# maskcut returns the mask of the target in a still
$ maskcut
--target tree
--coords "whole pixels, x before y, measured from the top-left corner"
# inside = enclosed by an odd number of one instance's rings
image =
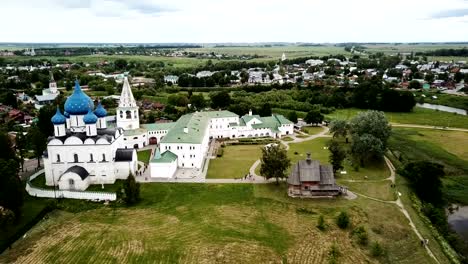
[[[1,102],[6,105],[10,106],[14,108],[17,108],[18,106],[18,102],[16,97],[14,93],[10,91],[8,91],[2,95]]]
[[[415,80],[412,80],[409,84],[408,88],[411,89],[418,89],[422,88],[422,86],[420,82]]]
[[[51,121],[52,116],[56,113],[56,107],[52,105],[47,105],[42,107],[39,111],[38,119],[38,123],[37,125],[40,130],[44,135],[49,136],[53,135],[53,131],[54,131],[53,125]]]
[[[442,183],[441,179],[445,174],[444,170],[444,166],[440,164],[427,161],[419,161],[413,162],[407,164],[403,169],[399,170],[399,174],[408,179],[409,182],[412,188],[421,200],[437,205],[441,205],[443,200]]]
[[[269,103],[264,103],[259,110],[258,113],[261,116],[271,116],[272,114],[272,112],[271,107]]]
[[[334,138],[339,137],[345,137],[346,139],[346,143],[348,143],[348,137],[347,137],[349,130],[349,125],[347,121],[343,120],[333,120],[330,124],[330,133],[332,133]]]
[[[122,70],[126,69],[126,68],[128,64],[126,60],[124,59],[118,59],[114,61],[114,65],[117,70]]]
[[[43,154],[43,153],[46,148],[46,142],[47,138],[46,137],[40,130],[37,126],[33,126],[30,130],[28,134],[28,141],[31,145],[31,147],[37,160],[37,168],[40,168],[40,159]]]
[[[377,138],[370,134],[364,134],[360,136],[356,134],[353,136],[353,140],[351,148],[351,153],[355,160],[359,161],[361,167],[365,166],[365,161],[374,158],[382,158],[384,153],[385,148],[381,140]]]
[[[320,112],[319,110],[312,110],[310,111],[309,111],[304,119],[304,120],[306,123],[316,125],[322,123],[324,119],[324,117]]]
[[[0,229],[3,229],[8,225],[14,222],[15,215],[12,210],[5,208],[2,206],[0,206]]]
[[[384,113],[379,111],[368,111],[364,112],[361,112],[355,117],[351,120],[350,125],[350,131],[354,138],[356,134],[358,137],[367,134],[371,135],[376,138],[380,140],[384,149],[386,148],[388,139],[391,133],[391,127],[388,122],[386,118]]]
[[[211,104],[212,108],[216,109],[219,108],[225,108],[229,106],[231,102],[231,98],[228,91],[222,91],[218,92],[212,93],[210,95],[210,98],[212,102]]]
[[[206,102],[204,98],[203,94],[195,94],[190,97],[190,104],[197,109],[201,109],[205,107],[206,106]]]
[[[17,174],[18,170],[18,165],[16,161],[12,159],[6,160],[0,158],[0,206],[6,207],[14,212],[16,220],[20,215],[21,207],[23,203],[23,186],[20,179]]]
[[[350,224],[350,219],[347,213],[348,212],[343,211],[337,216],[336,221],[336,223],[338,227],[342,229],[346,229]]]
[[[317,228],[322,231],[325,231],[327,227],[327,224],[326,223],[323,215],[320,215],[317,222]]]
[[[291,122],[296,123],[298,122],[298,116],[296,111],[290,111],[289,113],[288,111],[288,115],[287,117]]]
[[[464,79],[464,74],[459,71],[455,73],[454,78],[455,82],[459,83],[460,82]]]
[[[25,135],[22,127],[20,126],[16,136],[16,148],[18,152],[20,160],[21,170],[22,171],[24,171],[24,152],[26,149],[27,143],[27,139]]]
[[[344,168],[342,164],[346,156],[346,152],[344,150],[336,140],[331,140],[329,144],[329,149],[330,153],[329,160],[330,163],[333,167],[333,171],[335,174],[337,170],[340,170]]]
[[[10,138],[7,133],[1,132],[0,133],[0,159],[8,160],[11,159],[15,159],[15,153],[12,147],[13,145]]]
[[[140,199],[140,183],[136,182],[135,177],[130,173],[124,184],[124,192],[125,194],[124,199],[127,204],[130,205],[137,203]]]
[[[276,178],[276,183],[279,184],[279,179],[286,177],[286,171],[290,165],[290,160],[287,155],[287,151],[278,144],[272,144],[262,148],[262,152],[260,173],[268,179],[272,178]]]

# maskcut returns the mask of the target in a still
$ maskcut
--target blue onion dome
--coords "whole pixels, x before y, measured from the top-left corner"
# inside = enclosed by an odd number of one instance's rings
[[[51,118],[51,122],[55,125],[64,124],[66,123],[66,119],[65,117],[60,111],[59,107],[58,106],[55,115]]]
[[[64,114],[64,115],[66,118],[70,118],[70,114],[69,113],[65,111]]]
[[[106,117],[107,113],[107,112],[102,105],[100,101],[97,106],[95,111],[94,112],[95,115],[100,118]]]
[[[95,124],[97,122],[98,118],[91,110],[92,109],[89,109],[87,114],[83,117],[83,120],[85,124]]]
[[[82,115],[87,114],[89,110],[93,110],[94,108],[94,103],[90,97],[88,96],[82,91],[78,81],[79,80],[75,81],[75,87],[73,92],[71,96],[68,97],[65,103],[64,107],[66,112],[67,112],[71,115]]]

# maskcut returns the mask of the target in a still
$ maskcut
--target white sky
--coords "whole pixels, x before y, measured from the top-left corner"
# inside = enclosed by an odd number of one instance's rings
[[[0,0],[0,42],[101,42],[134,43],[188,42],[195,43],[232,42],[314,42],[318,43],[331,42],[426,42],[468,41],[468,0],[298,0],[191,0],[18,0]]]

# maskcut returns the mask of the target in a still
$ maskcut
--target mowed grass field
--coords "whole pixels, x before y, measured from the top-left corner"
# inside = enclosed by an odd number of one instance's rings
[[[412,112],[404,113],[384,112],[389,122],[394,123],[408,124],[425,125],[432,126],[445,127],[468,128],[468,116],[458,115],[459,114],[450,113],[415,107]],[[340,109],[326,116],[328,118],[332,120],[337,119],[349,120],[358,114],[358,113],[367,110],[352,108],[347,109]]]
[[[286,194],[286,186],[234,184],[217,185],[211,184],[158,184],[142,184],[141,191],[142,200],[136,207],[107,207],[74,213],[56,211],[34,228],[10,250],[0,255],[0,263],[229,263],[328,263],[328,253],[334,243],[340,252],[337,263],[432,263],[404,216],[394,205],[376,202],[359,198],[353,201],[341,199],[308,200],[288,198]],[[383,257],[372,257],[368,246],[359,246],[351,234],[352,229],[361,225],[367,228],[370,241],[378,241],[387,252]],[[352,227],[346,230],[337,229],[334,219],[341,210],[345,210],[350,214]],[[329,228],[325,231],[319,231],[316,226],[319,215],[324,215]],[[448,263],[442,258],[440,263]]]
[[[233,146],[226,146],[224,149],[224,153],[222,157],[218,157],[215,159],[210,160],[209,166],[207,174],[207,178],[211,178],[236,179],[244,177],[248,173],[250,168],[256,160],[261,157],[261,145],[235,145]]]
[[[313,46],[304,46],[288,45],[286,46],[280,46],[266,47],[254,46],[232,47],[215,47],[199,48],[185,49],[190,52],[201,53],[209,53],[213,52],[217,54],[224,54],[233,56],[250,55],[257,55],[265,58],[254,59],[256,60],[269,59],[280,59],[284,52],[287,58],[293,58],[315,56],[324,56],[340,54],[351,54],[345,51],[343,47],[337,47],[333,45]]]

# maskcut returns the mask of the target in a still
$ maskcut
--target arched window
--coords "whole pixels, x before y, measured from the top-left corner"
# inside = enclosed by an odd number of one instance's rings
[[[90,154],[90,162],[93,162],[93,154]]]
[[[134,118],[137,118],[138,117],[137,112],[138,111],[134,110]]]
[[[77,163],[79,162],[78,158],[78,154],[75,153],[74,156],[74,162]]]
[[[106,161],[106,157],[105,154],[102,154],[102,161],[105,162]]]
[[[131,119],[132,117],[131,116],[131,112],[132,111],[128,110],[126,112],[126,119]]]
[[[60,157],[60,155],[58,154],[56,155],[57,159],[57,162],[61,162]]]
[[[123,118],[123,111],[120,111],[120,118]]]

